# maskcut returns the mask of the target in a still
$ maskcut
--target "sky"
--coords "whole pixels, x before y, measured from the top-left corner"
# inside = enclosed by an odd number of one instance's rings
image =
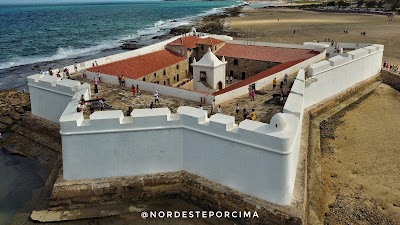
[[[49,3],[53,3],[51,4],[58,3],[71,3],[78,2],[82,3],[99,2],[113,2],[132,1],[147,1],[145,0],[0,0],[0,4],[30,4]]]

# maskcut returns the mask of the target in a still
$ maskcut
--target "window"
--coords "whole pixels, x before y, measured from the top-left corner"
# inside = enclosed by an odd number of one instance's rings
[[[177,74],[177,81],[179,81],[179,74]]]
[[[159,84],[159,81],[157,81],[157,84]]]
[[[163,74],[164,75],[166,75],[166,71],[164,69]]]
[[[234,59],[234,65],[238,65],[238,59]]]
[[[144,76],[143,81],[146,81],[146,78]]]
[[[201,45],[201,50],[204,50],[204,45]]]
[[[176,69],[179,69],[179,65],[180,64],[176,65]]]
[[[217,49],[216,45],[214,49],[217,50]]]
[[[155,78],[157,76],[155,72],[154,75]]]
[[[164,85],[166,85],[166,81],[164,81]]]
[[[176,79],[176,77],[174,77],[174,82]]]

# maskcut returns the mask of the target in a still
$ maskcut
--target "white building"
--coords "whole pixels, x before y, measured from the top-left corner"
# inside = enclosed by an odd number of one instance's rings
[[[191,65],[193,68],[193,73],[194,89],[199,91],[199,82],[205,82],[213,89],[220,90],[225,88],[225,76],[226,66],[227,62],[226,62],[224,57],[220,61],[212,52],[210,47],[207,52],[197,63],[195,59]]]

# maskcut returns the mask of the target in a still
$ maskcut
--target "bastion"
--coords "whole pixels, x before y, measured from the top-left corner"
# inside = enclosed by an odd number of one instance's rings
[[[71,80],[56,78],[46,75],[33,75],[27,78],[30,90],[33,114],[46,119],[59,122],[62,141],[63,170],[54,186],[51,199],[51,210],[71,209],[89,205],[105,205],[113,203],[146,201],[156,199],[179,197],[208,209],[243,210],[254,210],[260,212],[261,217],[256,220],[239,222],[246,224],[300,224],[306,221],[303,216],[305,206],[306,162],[308,135],[309,111],[320,106],[328,99],[371,78],[380,72],[383,52],[383,46],[354,44],[354,50],[323,60],[303,61],[302,68],[297,69],[297,74],[282,111],[274,115],[269,124],[248,120],[236,124],[234,117],[222,114],[208,115],[207,111],[197,108],[182,106],[173,115],[168,108],[142,109],[134,109],[129,116],[118,110],[96,111],[87,118],[77,108],[82,95],[86,101],[90,99],[90,85]],[[274,78],[283,79],[285,73],[278,69],[276,73],[266,72],[261,80],[249,81],[256,83]],[[330,46],[320,52],[324,54],[331,51]],[[208,96],[211,101],[219,97],[215,96]]]

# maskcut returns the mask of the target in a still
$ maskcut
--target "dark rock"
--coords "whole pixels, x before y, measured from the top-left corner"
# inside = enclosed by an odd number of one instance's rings
[[[17,106],[16,111],[21,114],[25,112],[24,108],[22,107],[18,107]]]
[[[7,125],[11,125],[13,122],[12,118],[11,118],[7,116],[0,116],[0,122]]]
[[[7,113],[13,120],[17,121],[21,119],[21,115],[15,111],[13,110],[12,110]]]
[[[4,132],[6,129],[7,127],[8,126],[2,123],[0,123],[0,132]]]

